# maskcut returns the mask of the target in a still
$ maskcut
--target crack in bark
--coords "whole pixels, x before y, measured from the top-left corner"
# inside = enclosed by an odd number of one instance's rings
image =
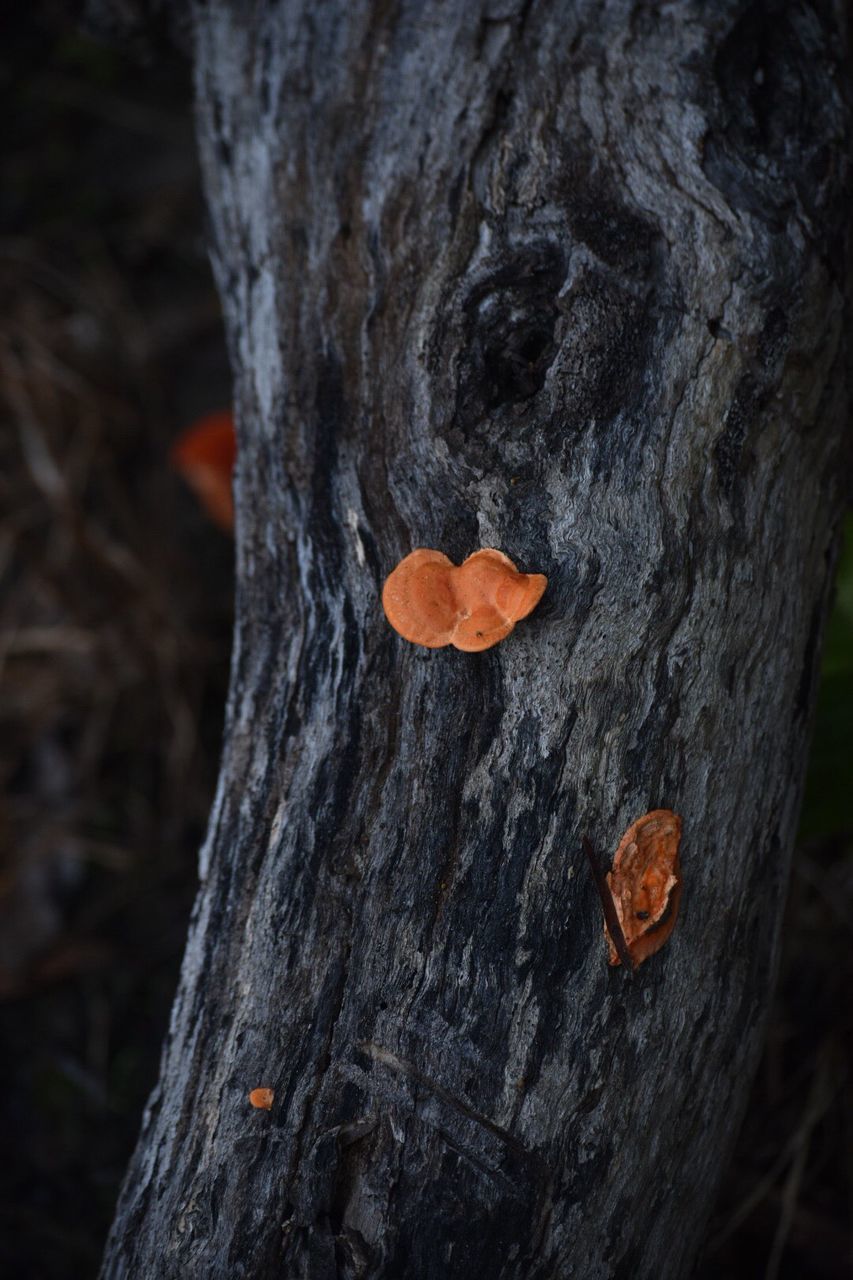
[[[413,1064],[380,1045],[364,1041],[356,1047],[381,1065],[394,1072],[416,1082],[458,1113],[507,1145],[527,1163],[539,1170],[541,1174],[550,1175],[547,1165],[538,1152],[529,1149],[508,1131],[480,1113]]]

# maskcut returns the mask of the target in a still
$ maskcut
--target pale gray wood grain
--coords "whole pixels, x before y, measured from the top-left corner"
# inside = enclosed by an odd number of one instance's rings
[[[281,4],[198,4],[193,15],[198,124],[215,260],[235,374],[239,428],[237,629],[222,773],[201,863],[202,880],[164,1057],[107,1249],[104,1276],[523,1278],[683,1277],[689,1273],[759,1052],[801,787],[819,644],[846,491],[844,344],[846,109],[838,60],[844,45],[829,6],[502,0],[289,0]],[[481,655],[419,650],[390,632],[378,602],[383,576],[414,546],[438,547],[457,560],[490,545],[551,580],[542,604],[500,647]],[[585,832],[608,863],[628,823],[655,806],[684,815],[682,915],[670,942],[631,979],[607,966],[599,901],[579,844]],[[271,1112],[252,1112],[245,1095],[261,1083],[277,1091]]]

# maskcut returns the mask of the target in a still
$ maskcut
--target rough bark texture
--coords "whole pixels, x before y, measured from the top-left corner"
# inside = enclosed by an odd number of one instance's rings
[[[297,0],[253,7],[198,4],[194,46],[200,135],[214,246],[235,372],[239,430],[238,623],[222,774],[201,863],[202,882],[162,1066],[107,1249],[105,1277],[671,1278],[688,1275],[760,1047],[801,785],[818,651],[844,497],[843,316],[846,110],[838,61],[845,43],[830,5],[482,0]],[[378,603],[383,576],[414,546],[438,547],[456,560],[490,545],[551,580],[541,607],[499,647],[481,655],[419,650],[390,632]],[[586,832],[606,864],[631,820],[659,805],[684,815],[682,913],[671,941],[631,979],[607,966],[599,899],[580,846]],[[271,1112],[252,1112],[246,1094],[257,1084],[276,1089]]]

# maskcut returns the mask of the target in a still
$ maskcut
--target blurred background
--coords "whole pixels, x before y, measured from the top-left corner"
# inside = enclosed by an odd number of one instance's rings
[[[189,65],[163,35],[151,31],[144,47],[104,45],[84,36],[68,3],[37,0],[5,15],[0,64],[4,150],[0,198],[0,1006],[0,1272],[30,1280],[76,1280],[95,1275],[119,1184],[157,1068],[195,887],[197,854],[216,777],[227,678],[233,594],[233,544],[178,475],[169,450],[188,425],[229,405],[230,379],[217,301],[206,257],[202,200],[194,146]],[[710,1231],[701,1277],[848,1277],[853,1265],[853,1051],[853,528],[849,530],[827,642],[806,797],[784,930],[784,954],[766,1049]]]

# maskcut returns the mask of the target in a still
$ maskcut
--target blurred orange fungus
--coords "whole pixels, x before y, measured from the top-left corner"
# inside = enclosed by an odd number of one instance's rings
[[[236,455],[236,441],[232,410],[221,410],[199,418],[180,434],[172,446],[169,456],[170,464],[194,491],[210,518],[224,530],[234,531],[234,506],[232,488],[232,478]]]

